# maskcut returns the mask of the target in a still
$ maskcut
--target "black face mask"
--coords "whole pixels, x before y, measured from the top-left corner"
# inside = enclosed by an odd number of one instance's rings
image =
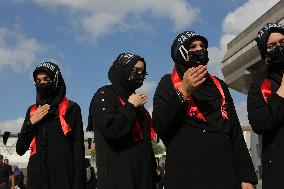
[[[266,61],[268,64],[268,71],[283,74],[284,72],[284,44],[282,44],[274,47],[271,51],[267,53],[266,60]]]
[[[131,89],[135,90],[139,88],[143,85],[143,81],[144,81],[146,73],[139,73],[133,70],[130,74],[128,84]]]
[[[35,84],[36,88],[36,90],[38,94],[41,98],[48,98],[52,97],[55,92],[56,88],[53,82],[48,82],[50,83],[37,83]]]
[[[192,51],[188,51],[189,57],[189,64],[193,66],[189,66],[192,67],[196,67],[200,65],[207,65],[207,64],[209,60],[208,55],[208,51],[204,49],[200,50]]]

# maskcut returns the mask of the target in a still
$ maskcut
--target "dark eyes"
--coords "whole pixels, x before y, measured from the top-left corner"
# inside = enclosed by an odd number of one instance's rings
[[[203,49],[206,49],[206,46],[203,44],[202,44],[199,46]]]
[[[198,46],[196,44],[192,44],[191,46],[190,44],[189,50],[192,50],[196,48]],[[206,49],[206,47],[203,43],[201,44],[200,45],[200,46],[202,49]]]
[[[39,78],[36,79],[36,83],[47,83],[51,81],[50,78],[46,77],[48,78],[37,79]]]
[[[143,73],[144,71],[145,70],[139,69],[134,68],[133,71],[137,73]]]
[[[279,44],[282,45],[284,44],[284,39],[282,39],[277,42],[275,42],[268,44],[267,49],[269,51],[273,49],[273,48]]]
[[[196,47],[196,45],[192,45],[188,48],[191,49],[197,48]]]

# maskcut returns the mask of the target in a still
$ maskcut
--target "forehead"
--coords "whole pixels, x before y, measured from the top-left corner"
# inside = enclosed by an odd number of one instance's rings
[[[284,38],[284,34],[279,32],[272,32],[269,36],[267,43],[271,43],[272,42],[277,41]]]
[[[144,66],[144,62],[140,60],[136,62],[134,66],[136,68],[143,68]]]
[[[49,77],[48,73],[44,71],[40,71],[36,73],[36,78],[38,78]]]
[[[197,38],[196,38],[192,40],[190,44],[203,44],[203,41],[201,39]]]

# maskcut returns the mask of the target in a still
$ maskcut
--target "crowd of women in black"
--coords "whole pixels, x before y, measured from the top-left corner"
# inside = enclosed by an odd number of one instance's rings
[[[209,73],[207,69],[208,57],[208,41],[204,36],[192,31],[185,31],[177,36],[174,40],[171,47],[171,55],[173,62],[172,72],[163,76],[158,85],[154,96],[152,118],[144,106],[148,99],[147,95],[135,90],[142,86],[147,74],[146,61],[143,57],[132,53],[122,53],[115,59],[108,72],[108,77],[111,84],[103,86],[97,90],[90,103],[88,122],[88,129],[93,131],[96,145],[97,181],[97,189],[156,189],[157,173],[157,167],[151,141],[158,136],[163,142],[166,147],[165,179],[163,180],[166,189],[218,189],[253,189],[258,182],[252,161],[244,139],[240,123],[228,87],[225,82]],[[36,88],[36,103],[28,108],[25,120],[17,142],[17,153],[22,156],[29,148],[31,153],[28,168],[29,189],[84,189],[86,185],[86,171],[85,166],[83,128],[80,106],[76,103],[66,98],[66,87],[58,65],[50,62],[44,62],[35,68],[33,75]],[[284,141],[284,81],[283,77],[284,69],[284,27],[279,24],[267,24],[257,35],[256,41],[263,59],[267,66],[267,76],[264,80],[251,84],[248,99],[248,115],[250,123],[254,131],[263,136],[263,189],[284,188],[284,161]]]

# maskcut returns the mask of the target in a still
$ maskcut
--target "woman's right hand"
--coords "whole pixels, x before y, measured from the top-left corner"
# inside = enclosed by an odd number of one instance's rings
[[[147,101],[147,96],[145,94],[141,93],[135,93],[137,94],[133,94],[129,97],[128,102],[132,104],[136,107],[140,107],[144,105]]]
[[[190,95],[190,94],[206,80],[205,76],[207,73],[207,66],[205,65],[199,65],[198,67],[194,67],[190,68],[184,73],[182,83],[180,87],[177,89],[186,97]]]
[[[39,106],[36,111],[35,111],[33,115],[30,119],[31,124],[35,124],[42,120],[48,113],[49,109],[50,109],[50,105],[46,104],[44,105],[39,105]]]

